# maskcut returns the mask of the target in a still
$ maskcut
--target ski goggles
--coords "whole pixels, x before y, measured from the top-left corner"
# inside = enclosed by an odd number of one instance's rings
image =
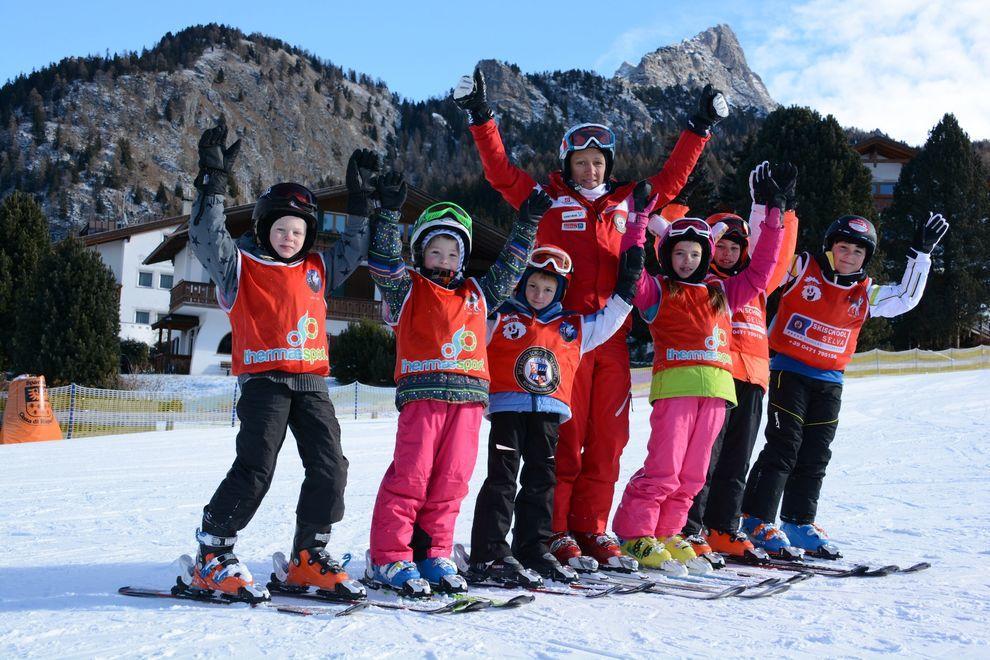
[[[749,238],[750,234],[749,223],[737,215],[730,213],[719,213],[709,217],[706,221],[711,227],[721,222],[727,227],[721,238],[734,238],[744,240]]]
[[[419,226],[433,221],[447,217],[452,218],[469,231],[472,226],[472,220],[468,213],[458,205],[450,202],[440,202],[429,206],[421,214],[417,222]]]
[[[317,210],[317,206],[315,197],[311,191],[301,184],[291,183],[280,183],[272,186],[265,193],[266,196],[279,198],[285,201],[292,208],[315,215]]]
[[[608,150],[615,150],[615,136],[612,130],[601,124],[581,124],[571,129],[564,135],[560,150],[562,157],[569,151],[581,150],[593,146]]]
[[[667,236],[674,237],[686,234],[692,233],[705,238],[711,239],[711,227],[704,220],[697,218],[682,218],[672,222],[668,230]]]
[[[573,265],[570,256],[563,250],[555,246],[542,246],[535,248],[528,261],[528,266],[539,269],[551,269],[560,275],[566,276],[572,272]]]

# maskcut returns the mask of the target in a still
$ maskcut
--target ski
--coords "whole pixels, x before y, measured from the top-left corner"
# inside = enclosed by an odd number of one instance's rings
[[[858,577],[884,577],[891,574],[893,567],[884,567],[872,568],[866,565],[857,565],[846,567],[824,565],[795,560],[796,561],[769,558],[765,559],[754,559],[725,556],[728,564],[756,568],[788,571],[798,573],[805,572],[827,577],[839,578]]]
[[[189,601],[210,605],[230,605],[245,604],[253,608],[260,607],[273,610],[280,613],[304,616],[330,615],[336,617],[349,615],[364,609],[368,606],[367,602],[350,603],[348,607],[338,609],[329,607],[317,608],[288,605],[265,601],[253,603],[234,597],[228,597],[214,592],[184,588],[177,586],[170,590],[166,590],[127,586],[117,589],[120,595],[147,598],[162,598]]]
[[[902,569],[899,565],[894,564],[873,568],[869,568],[869,571],[883,571],[887,574],[905,574],[919,572],[927,569],[931,567],[931,563],[922,561]],[[848,563],[805,555],[805,563],[810,566],[820,566],[826,568],[848,569],[857,567]]]
[[[737,585],[721,588],[715,585],[706,585],[689,582],[675,582],[668,579],[655,581],[642,574],[632,574],[628,577],[622,576],[603,575],[599,577],[590,576],[581,578],[591,584],[606,585],[610,584],[629,585],[636,589],[629,593],[649,593],[663,595],[671,595],[704,600],[714,600],[736,596],[748,590],[745,585]]]

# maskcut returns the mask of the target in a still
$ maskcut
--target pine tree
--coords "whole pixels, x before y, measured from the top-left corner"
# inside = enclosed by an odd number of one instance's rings
[[[360,382],[364,384],[390,386],[394,385],[393,376],[395,361],[395,336],[380,324],[364,319],[357,323],[352,323],[335,338],[330,356],[331,374],[341,382]]]
[[[20,372],[44,374],[50,385],[78,384],[99,387],[111,387],[116,383],[120,352],[119,339],[119,293],[113,274],[94,251],[88,250],[78,238],[71,237],[62,241],[41,258],[30,283],[31,306],[23,305],[17,308],[17,327],[14,338],[15,352],[15,366]]]
[[[14,352],[12,339],[16,325],[16,312],[19,306],[31,306],[28,301],[33,301],[33,295],[29,286],[39,261],[50,249],[49,227],[47,221],[38,205],[30,195],[15,191],[4,199],[0,207],[0,371],[13,362]]]
[[[987,187],[987,174],[968,137],[952,114],[946,114],[934,128],[919,154],[902,169],[892,204],[885,213],[885,240],[892,239],[893,247],[889,251],[891,273],[903,267],[902,260],[917,226],[927,220],[930,212],[940,212],[950,223],[950,231],[934,252],[932,271],[929,276],[924,297],[916,310],[894,320],[895,340],[898,348],[922,348],[939,349],[962,344],[970,330],[987,311],[987,302],[990,298],[990,197]]]

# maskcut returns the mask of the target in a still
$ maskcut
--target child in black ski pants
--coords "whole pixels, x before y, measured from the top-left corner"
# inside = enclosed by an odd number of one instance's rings
[[[473,522],[468,580],[532,585],[542,583],[541,577],[567,582],[577,579],[573,569],[560,565],[546,544],[550,537],[555,480],[555,455],[559,425],[570,418],[569,402],[572,379],[582,355],[609,339],[624,324],[643,264],[643,248],[631,247],[622,255],[615,292],[600,312],[584,316],[563,309],[561,303],[573,267],[569,255],[557,246],[545,245],[535,248],[515,293],[488,322],[488,354],[492,369],[488,415],[491,422],[488,453],[488,475],[478,495]],[[506,540],[514,512],[516,518],[511,549]],[[523,464],[518,495],[515,488],[521,460]]]

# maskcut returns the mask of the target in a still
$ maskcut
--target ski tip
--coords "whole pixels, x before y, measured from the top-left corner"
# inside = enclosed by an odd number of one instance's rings
[[[912,573],[921,571],[929,569],[932,565],[928,562],[922,561],[903,569],[900,569],[899,573]]]

